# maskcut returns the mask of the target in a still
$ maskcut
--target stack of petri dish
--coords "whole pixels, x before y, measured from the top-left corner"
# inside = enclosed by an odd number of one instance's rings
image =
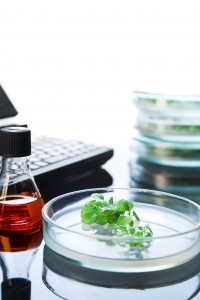
[[[153,93],[135,91],[133,100],[137,113],[131,143],[131,157],[130,164],[131,186],[139,185],[174,193],[191,198],[193,200],[200,202],[200,95],[176,95]]]

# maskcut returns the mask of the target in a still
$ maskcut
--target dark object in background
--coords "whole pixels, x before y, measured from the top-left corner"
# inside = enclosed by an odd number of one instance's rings
[[[3,89],[1,85],[0,86],[0,119],[2,119],[16,116],[18,113],[17,111],[11,102],[7,95]]]
[[[112,185],[113,181],[113,179],[111,175],[105,170],[101,168],[100,168],[96,170],[88,170],[88,172],[81,173],[78,175],[70,177],[65,177],[61,176],[58,178],[56,180],[53,184],[49,184],[47,180],[45,185],[44,181],[43,183],[37,182],[37,184],[40,190],[42,196],[45,202],[47,202],[53,198],[54,198],[62,194],[63,194],[77,190],[95,188],[108,187]]]

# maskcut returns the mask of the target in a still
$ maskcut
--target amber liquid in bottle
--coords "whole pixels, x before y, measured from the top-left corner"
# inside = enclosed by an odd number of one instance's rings
[[[5,252],[10,252],[23,251],[36,248],[40,245],[43,237],[42,232],[42,220],[41,211],[44,204],[43,199],[40,197],[34,196],[30,195],[27,193],[23,193],[23,195],[10,195],[3,198],[2,196],[0,199],[0,251]]]

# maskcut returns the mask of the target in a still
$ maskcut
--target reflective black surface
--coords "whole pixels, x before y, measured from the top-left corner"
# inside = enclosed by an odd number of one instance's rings
[[[197,202],[200,197],[198,195],[198,180],[200,172],[197,168],[195,173],[189,173],[183,168],[175,171],[171,169],[172,173],[162,167],[157,166],[152,167],[139,160],[133,161],[129,151],[129,144],[120,149],[116,149],[114,157],[101,168],[91,172],[80,174],[75,178],[68,178],[62,177],[56,178],[53,183],[48,182],[44,185],[39,186],[42,195],[45,201],[46,202],[55,197],[68,192],[82,189],[98,187],[106,187],[110,186],[118,188],[133,187],[137,187],[154,189],[166,191],[167,188],[171,187],[167,191],[187,197],[191,199],[195,200],[194,195],[197,195]],[[31,287],[31,300],[43,299],[54,300],[60,299],[48,289],[44,284],[42,280],[43,253],[44,245],[43,242],[37,254],[35,259],[32,264],[30,272]],[[186,185],[187,182],[194,182],[191,177],[195,178],[195,184]],[[196,300],[200,299],[199,293],[192,299]],[[189,187],[194,187],[197,191],[196,193]],[[173,175],[169,178],[168,174],[172,174]],[[182,183],[182,179],[184,180],[184,184]],[[163,178],[161,180],[157,178]]]
[[[65,277],[68,277],[76,281],[79,281],[88,284],[110,288],[123,288],[128,289],[133,288],[140,289],[144,289],[168,286],[172,284],[180,283],[189,279],[195,276],[199,273],[200,267],[200,255],[197,256],[190,261],[178,266],[165,270],[154,271],[148,272],[136,272],[132,273],[118,272],[111,272],[99,270],[89,269],[91,268],[85,268],[74,260],[70,259],[67,259],[61,255],[51,250],[49,247],[45,246],[44,249],[44,265],[51,269],[55,273]],[[83,274],[83,269],[84,269],[84,277]]]
[[[62,194],[73,191],[77,190],[84,189],[99,187],[107,187],[113,184],[113,179],[111,175],[104,169],[100,168],[101,169],[94,170],[90,170],[90,171],[78,174],[77,175],[72,177],[58,176],[53,180],[47,184],[46,185],[42,184],[40,184],[40,181],[37,183],[42,196],[45,202],[47,202],[51,199]]]

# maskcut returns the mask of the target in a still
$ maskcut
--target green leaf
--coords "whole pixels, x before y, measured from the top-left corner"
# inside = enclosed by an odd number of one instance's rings
[[[97,215],[92,212],[88,212],[86,211],[81,214],[82,222],[86,224],[92,224],[96,222]]]
[[[142,237],[143,236],[143,232],[142,231],[138,231],[138,233],[137,231],[135,235],[138,237]]]
[[[129,216],[119,216],[117,220],[117,224],[120,225],[128,225],[132,220],[133,219]]]
[[[117,209],[123,212],[130,211],[133,207],[133,203],[130,201],[121,199],[121,200],[118,201],[117,205]]]
[[[133,227],[134,225],[133,219],[129,224],[129,226]]]
[[[136,230],[134,229],[136,228],[131,228],[130,230],[130,234],[133,235],[134,235]]]
[[[134,216],[137,221],[140,221],[140,219],[136,212],[134,211],[132,212]]]
[[[102,215],[98,215],[96,218],[96,220],[95,220],[97,224],[102,225],[104,225],[109,222],[107,220],[109,219],[107,217]]]
[[[109,200],[109,204],[113,205],[114,203],[113,198],[112,196]]]
[[[90,196],[94,199],[97,200],[104,200],[104,196],[102,194],[94,193]]]

